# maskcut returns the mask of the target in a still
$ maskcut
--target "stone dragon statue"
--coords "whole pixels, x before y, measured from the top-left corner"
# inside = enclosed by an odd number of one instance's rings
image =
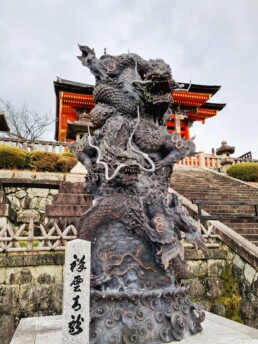
[[[98,59],[93,49],[86,46],[79,46],[82,55],[78,57],[84,66],[88,67],[97,80],[93,94],[96,106],[91,112],[91,120],[95,128],[93,133],[89,131],[77,145],[77,158],[87,167],[86,186],[87,192],[94,193],[94,204],[80,219],[78,232],[79,238],[92,241],[90,343],[117,343],[146,343],[150,344],[167,343],[201,331],[201,323],[204,319],[204,312],[190,301],[188,288],[181,285],[180,280],[186,276],[186,266],[180,232],[184,232],[187,240],[203,251],[207,250],[202,237],[193,223],[186,210],[180,205],[176,196],[167,192],[174,164],[184,158],[195,154],[195,145],[193,139],[185,140],[176,133],[170,134],[167,130],[165,124],[171,114],[173,107],[172,89],[183,87],[173,79],[169,65],[160,59],[147,61],[136,54],[131,53],[114,56],[106,54]]]

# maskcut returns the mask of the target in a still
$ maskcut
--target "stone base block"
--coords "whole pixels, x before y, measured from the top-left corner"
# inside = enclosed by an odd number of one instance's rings
[[[151,290],[144,290],[138,291],[129,289],[121,292],[115,291],[97,291],[91,290],[91,312],[90,335],[90,343],[94,343],[105,344],[113,341],[118,344],[126,343],[130,343],[133,337],[135,343],[168,343],[172,341],[177,341],[196,334],[202,331],[201,323],[205,320],[205,313],[195,304],[191,302],[189,293],[187,287],[171,287]]]
[[[193,336],[183,339],[178,343],[182,344],[240,344],[254,344],[258,343],[258,330],[249,327],[213,314],[205,311],[206,318],[203,324],[203,332],[197,334]],[[38,317],[22,319],[10,344],[24,344],[26,338],[26,344],[43,344],[47,343],[52,344],[62,344],[61,328],[62,328],[62,316],[49,316],[47,317]]]

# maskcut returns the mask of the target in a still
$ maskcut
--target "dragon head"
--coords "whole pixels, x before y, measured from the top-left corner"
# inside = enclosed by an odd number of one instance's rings
[[[93,57],[97,57],[96,56],[94,49],[95,48],[91,49],[87,46],[80,45],[78,44],[80,51],[81,49],[82,55],[83,56],[77,56],[78,59],[83,63],[83,62],[85,59],[89,59]]]

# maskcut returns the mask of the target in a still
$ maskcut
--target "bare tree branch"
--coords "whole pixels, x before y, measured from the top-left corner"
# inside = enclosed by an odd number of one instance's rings
[[[51,125],[54,121],[53,116],[51,113],[40,114],[34,111],[30,111],[26,103],[18,110],[11,101],[4,100],[0,98],[0,111],[5,111],[6,118],[10,131],[5,134],[10,137],[17,138],[26,139],[34,141],[38,139],[47,131],[47,127]]]

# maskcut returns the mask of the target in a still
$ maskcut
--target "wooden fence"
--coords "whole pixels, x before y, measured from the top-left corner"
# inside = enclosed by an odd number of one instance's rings
[[[11,225],[7,224],[0,231],[0,253],[13,252],[25,252],[48,251],[61,251],[65,250],[66,243],[69,241],[77,238],[77,230],[72,224],[62,230],[56,223],[48,230],[41,224],[38,226],[35,225],[32,219],[30,220],[29,229],[25,224],[21,225],[18,229],[14,229]],[[220,247],[218,240],[218,236],[214,235],[211,228],[206,228],[196,222],[197,226],[204,236],[208,248],[215,248]],[[193,245],[185,242],[184,239],[184,247],[193,247]]]

